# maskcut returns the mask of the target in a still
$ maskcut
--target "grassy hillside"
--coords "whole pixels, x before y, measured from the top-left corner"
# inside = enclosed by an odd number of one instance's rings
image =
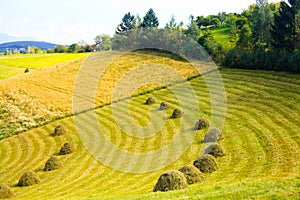
[[[36,55],[30,54],[26,54],[7,56],[0,56],[0,80],[2,80],[9,77],[18,75],[23,74],[25,69],[29,67],[30,71],[47,67],[56,65],[64,62],[68,62],[73,60],[77,60],[88,56],[91,53],[83,53],[81,54],[34,54]]]
[[[62,64],[30,73],[4,80],[0,82],[0,117],[3,121],[0,125],[0,138],[6,137],[31,127],[38,126],[53,119],[72,114],[72,101],[74,86],[79,69],[83,66],[87,69],[85,73],[92,75],[86,80],[82,80],[86,91],[91,87],[90,78],[94,78],[98,75],[102,77],[96,78],[97,86],[95,97],[95,106],[101,106],[110,103],[112,99],[113,90],[118,83],[120,78],[124,76],[128,71],[133,70],[141,66],[146,66],[150,64],[156,65],[169,66],[174,69],[186,79],[200,73],[186,61],[178,59],[174,59],[174,56],[169,54],[148,52],[143,51],[141,52],[133,52],[122,55],[116,52],[105,52],[98,54],[94,54],[86,59],[78,60]],[[147,92],[163,85],[155,85],[155,81],[163,78],[166,85],[170,83],[178,81],[178,77],[174,77],[173,73],[156,71],[156,75],[152,78],[154,83],[142,86],[132,93],[126,90],[120,90],[117,99],[122,99],[134,95]],[[213,67],[200,64],[197,66],[201,73],[208,71]],[[136,81],[141,81],[141,79],[134,78],[127,81],[123,86],[129,86],[134,85]],[[153,69],[151,66],[141,73],[147,73]],[[144,77],[141,75],[135,74],[137,76]]]
[[[73,117],[66,118],[0,141],[0,183],[5,183],[10,186],[17,195],[17,199],[184,199],[239,199],[243,198],[274,199],[299,199],[300,183],[299,153],[300,143],[299,130],[300,126],[299,105],[300,76],[283,73],[277,73],[258,71],[225,70],[221,71],[227,94],[227,111],[225,124],[222,131],[224,139],[219,142],[227,150],[227,156],[217,159],[220,168],[214,173],[205,175],[206,181],[192,186],[185,190],[163,193],[155,193],[151,192],[160,174],[164,171],[170,169],[178,169],[185,164],[191,164],[198,156],[206,130],[194,132],[196,136],[190,147],[180,158],[163,169],[157,171],[138,174],[121,172],[105,166],[91,156],[81,143],[75,127]],[[179,107],[177,98],[171,91],[177,90],[184,96],[186,91],[178,89],[183,86],[183,82],[166,89],[157,90],[149,94],[142,95],[130,99],[129,113],[135,122],[144,126],[149,123],[149,112],[159,118],[164,124],[162,128],[155,136],[144,139],[130,136],[122,131],[113,118],[110,105],[98,108],[96,112],[99,122],[106,137],[115,145],[130,152],[142,153],[154,151],[159,149],[173,140],[174,134],[180,127],[180,119],[171,120],[164,117],[172,114],[170,109],[166,114],[162,111],[157,111],[160,101],[168,101],[172,108]],[[201,111],[200,115],[210,119],[211,105],[208,91],[203,78],[199,77],[190,81],[198,97]],[[41,183],[33,186],[20,188],[15,186],[20,176],[27,170],[33,170],[41,177]],[[63,161],[63,168],[55,171],[47,172],[41,171],[46,161],[53,154]],[[77,151],[72,154],[64,156],[57,156],[60,146],[68,141],[75,145]],[[69,134],[61,137],[52,137],[53,128],[59,124],[63,124],[69,129]],[[82,125],[87,134],[94,131],[93,127],[88,126],[90,122],[89,113],[84,113],[86,117]],[[183,118],[190,117],[195,119],[188,122],[187,127],[193,127],[199,115],[191,115],[188,110]],[[148,106],[143,103],[150,95],[155,96],[158,101],[155,105]],[[117,115],[123,115],[127,103],[122,101],[118,103]],[[104,148],[105,144],[100,140],[95,140],[96,147]],[[214,80],[214,73],[209,73],[205,75],[206,80]],[[107,158],[114,158],[114,153],[107,150]],[[157,164],[156,162],[149,162],[149,166]],[[179,134],[189,134],[184,131]]]
[[[228,44],[229,42],[230,31],[230,27],[221,27],[213,29],[211,31],[214,38],[219,44],[224,45]]]

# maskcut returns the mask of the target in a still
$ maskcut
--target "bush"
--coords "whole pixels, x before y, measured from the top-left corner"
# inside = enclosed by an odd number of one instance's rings
[[[156,103],[156,99],[155,98],[151,96],[151,97],[148,98],[145,103],[146,105],[150,105]]]
[[[169,106],[166,102],[162,102],[160,105],[159,110],[166,110],[170,107]]]
[[[218,168],[218,167],[217,163],[215,159],[212,155],[208,154],[204,154],[206,155],[201,156],[199,159],[194,161],[194,166],[198,168],[201,172],[206,173],[211,173],[217,170]]]
[[[60,152],[59,154],[62,155],[70,154],[74,152],[74,148],[72,144],[70,143],[66,143],[61,147]]]
[[[177,171],[179,171],[183,173],[186,179],[188,184],[192,184],[200,182],[203,182],[204,180],[204,175],[203,177],[199,169],[197,168],[193,165],[186,165],[184,166]]]
[[[215,158],[225,156],[226,154],[224,148],[220,145],[216,143],[217,144],[213,144],[206,148],[205,153],[208,154],[209,154],[215,157]]]
[[[57,125],[59,126],[55,127],[53,135],[55,136],[59,136],[64,135],[67,133],[67,128],[63,125]]]
[[[300,73],[300,54],[299,50],[294,51],[292,52],[285,50],[273,51],[275,50],[266,50],[256,49],[252,51],[248,50],[234,48],[229,50],[224,58],[222,63],[223,67],[232,68],[248,69],[263,70],[269,70],[282,71]]]
[[[179,109],[175,109],[172,114],[171,118],[181,118],[184,114],[184,112]]]
[[[208,128],[209,126],[209,121],[208,120],[204,118],[200,118],[196,123],[195,128],[194,126],[194,130],[200,130],[204,128]]]
[[[174,190],[178,190],[183,189],[187,187],[187,182],[185,177],[183,173],[179,171],[175,170],[171,170],[162,174],[159,178],[153,190],[154,192],[161,191],[166,192],[164,191]]]
[[[7,198],[11,198],[15,196],[15,195],[11,188],[9,187],[5,184],[0,184],[0,199]]]
[[[52,157],[48,159],[45,165],[44,170],[45,171],[50,171],[58,169],[62,167],[62,163],[61,162],[58,158],[54,157]]]
[[[29,171],[29,172],[24,173],[20,179],[19,178],[18,186],[30,186],[36,184],[38,184],[40,181],[39,177],[33,172]]]
[[[209,130],[205,135],[203,142],[206,143],[212,142],[216,142],[221,139],[221,135],[222,137],[220,130],[216,128],[212,128],[214,129]]]

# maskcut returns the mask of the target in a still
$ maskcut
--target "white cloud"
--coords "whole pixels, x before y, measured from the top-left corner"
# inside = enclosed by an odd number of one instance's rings
[[[4,17],[0,16],[0,26],[3,22],[3,18]]]

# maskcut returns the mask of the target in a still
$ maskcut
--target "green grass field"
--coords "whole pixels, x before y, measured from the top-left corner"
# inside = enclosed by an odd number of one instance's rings
[[[221,28],[216,28],[211,30],[212,34],[214,38],[219,44],[224,45],[228,44],[229,40],[230,32],[230,28],[228,27],[219,27]]]
[[[91,53],[71,54],[64,53],[66,54],[30,54],[6,56],[0,56],[0,80],[13,76],[18,75],[24,73],[25,68],[29,68],[30,70],[34,70],[43,68],[56,65],[65,62],[67,62],[83,58],[88,56]]]
[[[0,80],[2,80],[6,78],[11,77],[18,75],[23,74],[25,70],[23,67],[9,67],[4,65],[0,65]],[[32,70],[34,70],[33,68]]]
[[[126,173],[107,167],[93,157],[81,143],[74,122],[74,117],[69,117],[0,141],[0,182],[9,185],[17,195],[16,199],[140,199],[299,199],[300,195],[300,138],[299,134],[300,124],[299,112],[300,108],[300,76],[291,74],[259,71],[233,70],[222,70],[221,74],[225,85],[227,101],[227,111],[224,127],[222,131],[224,139],[219,142],[226,150],[227,156],[217,159],[220,168],[214,173],[205,175],[205,182],[193,185],[184,190],[153,194],[152,190],[160,174],[168,169],[179,169],[185,164],[190,164],[198,157],[205,131],[198,131],[191,145],[179,159],[162,169],[157,171],[144,173]],[[169,110],[165,113],[157,110],[161,101],[168,101],[173,109],[179,106],[176,96],[170,91],[177,90],[183,96],[188,95],[181,89],[183,82],[166,89],[157,90],[149,94],[138,96],[130,99],[129,112],[132,118],[137,124],[146,125],[149,121],[149,112],[156,115],[165,124],[155,136],[143,139],[128,135],[120,129],[113,117],[110,105],[102,107],[96,110],[96,115],[101,126],[104,134],[112,143],[129,152],[144,153],[158,150],[173,140],[174,134],[180,128],[180,119],[171,120],[164,117],[170,115],[173,110]],[[202,77],[198,77],[189,81],[197,95],[202,117],[211,118],[211,105],[208,90]],[[41,179],[41,183],[30,187],[19,187],[15,186],[22,174],[29,170],[35,171]],[[42,171],[46,160],[53,154],[63,161],[63,168],[55,171],[47,172]],[[64,156],[57,156],[60,146],[68,141],[75,145],[77,151],[72,154]],[[69,129],[69,134],[61,137],[52,137],[53,128],[59,124],[63,124]],[[81,127],[85,130],[86,134],[95,133],[95,129],[90,126],[91,119],[88,111],[84,115]],[[126,102],[120,101],[115,115],[122,116],[126,110]],[[158,101],[155,105],[150,106],[143,104],[149,95],[155,96]],[[193,120],[188,123],[186,128],[193,127],[199,115],[192,115]],[[96,148],[106,148],[102,140],[95,140]],[[214,72],[204,75],[206,80],[215,80]],[[113,152],[106,150],[106,157],[116,159]],[[148,166],[156,165],[156,162],[148,162]],[[191,113],[187,109],[185,117]],[[180,134],[189,134],[184,131]]]

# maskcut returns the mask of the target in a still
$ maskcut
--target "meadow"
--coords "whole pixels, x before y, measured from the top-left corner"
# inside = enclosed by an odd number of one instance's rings
[[[50,121],[51,120],[73,114],[72,102],[74,86],[79,70],[83,65],[86,69],[85,74],[91,75],[83,80],[84,87],[87,91],[92,90],[90,80],[94,79],[98,73],[102,76],[99,82],[96,77],[95,102],[96,107],[108,104],[112,101],[113,88],[118,85],[119,79],[125,75],[128,71],[133,70],[139,66],[147,66],[152,63],[164,66],[169,66],[182,75],[181,81],[188,78],[198,75],[199,73],[204,73],[212,69],[212,66],[199,64],[199,72],[188,62],[178,59],[173,59],[173,55],[144,52],[132,52],[124,55],[116,52],[103,52],[83,59],[72,61],[43,69],[30,73],[4,80],[0,82],[0,91],[1,95],[0,100],[0,119],[3,119],[3,123],[0,123],[0,138],[6,137]],[[115,100],[119,100],[142,93],[146,93],[162,86],[155,84],[155,80],[164,79],[165,84],[174,83],[178,81],[178,76],[174,76],[171,72],[161,73],[158,69],[156,75],[152,78],[154,83],[138,88],[135,91],[121,90]],[[143,79],[130,79],[123,86],[135,85],[136,81],[140,81]],[[135,73],[146,73],[152,71],[150,66],[142,72],[137,70]],[[114,57],[119,59],[113,61]]]
[[[300,143],[299,130],[300,126],[299,105],[300,76],[291,74],[259,71],[235,70],[220,70],[226,91],[227,107],[225,122],[222,132],[224,137],[219,143],[226,149],[227,155],[217,159],[220,168],[212,174],[205,174],[205,182],[193,185],[182,191],[161,192],[153,193],[152,190],[160,174],[168,169],[178,169],[187,164],[191,164],[199,155],[204,135],[207,130],[193,131],[195,137],[191,145],[178,159],[167,166],[157,171],[142,173],[128,173],[113,169],[96,160],[87,150],[80,140],[73,116],[61,119],[48,124],[0,141],[0,182],[9,185],[17,195],[17,199],[200,199],[247,199],[251,198],[260,199],[299,199],[300,192],[299,153]],[[199,115],[211,120],[211,107],[210,96],[204,80],[214,81],[216,73],[213,71],[204,75],[188,80],[196,93],[201,113],[194,114],[186,109],[183,119],[168,119],[173,109],[179,107],[177,96],[171,91],[177,91],[179,95],[186,96],[186,91],[182,89],[184,82],[175,84],[165,88],[157,89],[152,92],[130,98],[129,105],[130,118],[143,127],[149,123],[152,115],[157,116],[163,126],[154,136],[146,138],[140,138],[128,135],[120,127],[114,117],[123,115],[127,108],[127,102],[122,100],[115,103],[116,109],[113,115],[111,104],[104,105],[94,110],[79,114],[82,118],[82,129],[88,134],[94,133],[95,129],[89,125],[92,121],[91,112],[95,112],[104,134],[111,142],[121,148],[134,153],[144,153],[156,151],[169,143],[174,139],[174,135],[180,128],[182,120],[192,118],[187,121],[186,127],[193,127]],[[41,183],[27,187],[19,187],[15,186],[22,174],[29,170],[35,171],[41,179]],[[63,162],[63,168],[46,173],[42,170],[47,159],[54,154]],[[59,149],[66,142],[70,142],[77,148],[74,153],[64,156],[58,156]],[[70,132],[66,135],[57,137],[51,136],[55,127],[60,124],[64,124]],[[168,102],[172,109],[166,111],[157,111],[160,101]],[[153,96],[157,99],[157,103],[151,106],[145,105],[145,101],[149,96]],[[106,148],[103,140],[95,140],[95,148]],[[106,158],[114,158],[114,152],[106,150]],[[155,162],[148,162],[149,167],[154,167]],[[178,134],[188,134],[185,129]]]
[[[228,45],[229,41],[230,33],[230,28],[228,27],[218,27],[220,28],[215,28],[211,30],[211,32],[214,38],[219,44],[224,45]]]
[[[23,54],[17,55],[3,56],[5,55],[0,56],[0,80],[2,80],[6,78],[18,75],[23,74],[25,69],[27,68],[31,71],[48,67],[63,63],[63,62],[67,62],[80,59],[86,57],[90,55],[90,53],[84,53],[80,54],[76,53],[65,53],[63,54]]]

